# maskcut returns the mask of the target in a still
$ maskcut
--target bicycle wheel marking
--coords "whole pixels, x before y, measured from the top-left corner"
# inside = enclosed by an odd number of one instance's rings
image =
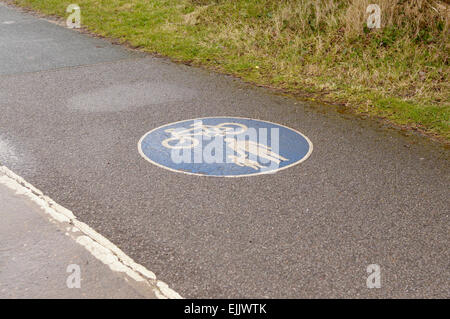
[[[312,152],[312,144],[307,137],[299,132],[285,126],[265,121],[234,117],[211,117],[181,121],[165,125],[150,131],[141,138],[138,144],[138,150],[145,159],[156,165],[172,171],[195,175],[208,176],[233,177],[248,176],[271,173],[290,167],[306,160]]]

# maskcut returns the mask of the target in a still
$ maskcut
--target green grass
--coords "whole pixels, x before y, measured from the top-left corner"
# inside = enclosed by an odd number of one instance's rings
[[[382,8],[382,27],[379,31],[365,28],[367,0],[288,0],[284,1],[262,0],[77,0],[81,8],[83,26],[96,34],[117,39],[146,51],[168,56],[175,60],[203,66],[238,76],[247,81],[276,88],[305,99],[311,99],[345,105],[348,110],[386,119],[401,126],[414,127],[446,142],[450,140],[449,117],[450,109],[448,52],[448,8],[443,2],[427,0],[402,1],[382,0],[376,1]],[[67,16],[65,9],[74,0],[13,0],[15,4],[45,13],[62,17]]]

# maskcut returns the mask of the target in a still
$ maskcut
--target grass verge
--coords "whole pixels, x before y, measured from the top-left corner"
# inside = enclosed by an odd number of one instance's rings
[[[115,39],[146,51],[170,57],[174,60],[207,67],[238,76],[247,81],[276,88],[303,98],[343,105],[352,112],[383,118],[403,127],[419,130],[446,143],[450,142],[450,102],[448,54],[450,42],[448,28],[449,7],[445,2],[428,0],[320,0],[232,0],[76,0],[81,9],[82,25],[91,32]],[[59,17],[67,16],[66,7],[75,0],[12,0],[14,4]],[[381,9],[381,29],[367,29],[367,6],[373,2],[378,3]]]

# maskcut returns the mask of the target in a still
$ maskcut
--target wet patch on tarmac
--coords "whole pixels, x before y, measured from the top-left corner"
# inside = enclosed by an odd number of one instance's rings
[[[197,93],[194,90],[167,83],[157,82],[138,82],[140,83],[113,85],[109,87],[103,88],[90,92],[75,95],[68,99],[66,106],[71,109],[89,112],[113,112],[125,110],[133,110],[148,105],[152,105],[180,101],[185,101],[193,99]]]

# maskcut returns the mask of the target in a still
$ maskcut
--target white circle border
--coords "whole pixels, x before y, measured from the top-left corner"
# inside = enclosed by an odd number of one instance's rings
[[[212,116],[210,117],[205,117],[178,121],[162,125],[149,131],[143,135],[140,139],[138,143],[138,151],[141,156],[146,160],[154,165],[173,172],[182,173],[189,175],[192,175],[206,177],[223,177],[232,178],[247,177],[259,175],[272,174],[291,167],[301,163],[307,160],[310,156],[313,150],[313,145],[309,138],[302,133],[294,129],[284,125],[273,122],[262,120],[250,118],[241,117],[233,116]],[[232,175],[210,175],[187,172],[182,170],[177,170],[163,165],[155,162],[146,156],[141,147],[142,142],[148,135],[154,131],[167,126],[179,123],[190,121],[200,120],[205,119],[213,119],[215,118],[234,118],[244,120],[252,120],[271,124],[280,126],[293,131],[301,136],[307,141],[309,145],[309,149],[306,155],[299,160],[293,163],[278,169],[265,172],[254,173],[250,174]]]

